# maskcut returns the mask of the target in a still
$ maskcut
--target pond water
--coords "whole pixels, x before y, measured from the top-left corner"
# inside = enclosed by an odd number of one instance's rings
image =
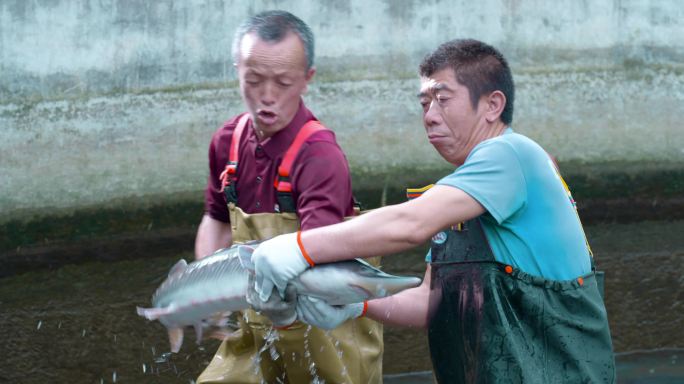
[[[155,254],[143,259],[81,263],[52,270],[39,270],[0,279],[0,382],[27,383],[191,383],[208,363],[219,343],[212,339],[196,346],[193,332],[186,332],[186,340],[180,352],[165,360],[162,355],[169,350],[165,329],[157,322],[150,322],[135,314],[135,306],[149,306],[150,296],[174,263],[181,257],[191,260],[191,254]],[[599,269],[606,270],[606,301],[617,359],[619,383],[665,383],[684,382],[684,261],[684,221],[594,225],[586,227]],[[419,330],[386,327],[384,365],[385,383],[431,383],[430,362],[425,333]],[[422,276],[424,249],[384,258],[383,264],[387,272]]]

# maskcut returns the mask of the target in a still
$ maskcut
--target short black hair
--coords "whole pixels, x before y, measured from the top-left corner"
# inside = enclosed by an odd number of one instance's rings
[[[446,68],[451,68],[454,72],[455,77],[458,82],[468,88],[473,108],[476,108],[481,97],[497,90],[501,91],[506,96],[506,104],[501,115],[502,122],[508,125],[512,122],[514,103],[514,85],[512,75],[508,63],[501,53],[493,47],[483,42],[472,39],[455,39],[447,42],[439,46],[436,50],[425,57],[419,68],[421,76],[428,77],[436,72]]]
[[[240,53],[240,45],[245,34],[253,32],[256,32],[259,38],[267,42],[279,42],[286,36],[288,32],[293,32],[299,37],[304,46],[307,63],[307,70],[313,66],[314,62],[314,36],[308,25],[296,16],[288,12],[279,10],[271,10],[259,13],[251,17],[239,26],[236,31],[234,36],[232,48],[233,59],[236,64],[238,62]]]

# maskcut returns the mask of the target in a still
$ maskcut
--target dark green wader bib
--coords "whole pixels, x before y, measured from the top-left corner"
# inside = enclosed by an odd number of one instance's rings
[[[431,308],[436,308],[429,325],[429,343],[435,375],[439,383],[615,383],[614,359],[606,312],[594,272],[575,280],[555,281],[533,276],[496,261],[488,244],[479,219],[474,219],[459,226],[439,233],[433,239],[431,251],[431,287],[435,293],[431,297]]]

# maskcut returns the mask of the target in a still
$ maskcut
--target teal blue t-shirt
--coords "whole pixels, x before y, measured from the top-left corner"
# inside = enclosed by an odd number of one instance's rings
[[[438,181],[437,185],[447,185],[461,189],[480,203],[488,211],[480,217],[485,233],[497,261],[507,264],[533,275],[555,280],[569,280],[591,272],[590,254],[584,232],[571,197],[548,154],[534,141],[507,128],[503,135],[482,142],[475,147],[464,163],[451,174]]]

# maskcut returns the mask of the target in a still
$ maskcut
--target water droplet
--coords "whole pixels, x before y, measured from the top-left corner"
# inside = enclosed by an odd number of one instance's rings
[[[116,383],[117,379],[117,375],[116,371],[114,371],[112,377],[112,382],[115,383]]]
[[[165,363],[169,362],[170,358],[171,358],[172,354],[171,352],[167,352],[163,353],[159,356],[155,358],[155,362],[158,363]]]
[[[86,331],[84,328],[82,331],[82,337],[85,337],[86,333]]]
[[[60,321],[58,324],[58,329],[61,329],[62,322]]]
[[[269,352],[271,357],[273,361],[275,361],[280,357],[274,345],[272,344],[269,349]]]
[[[36,330],[39,330],[41,328],[42,324],[42,320],[38,322]]]
[[[142,370],[145,375],[146,372],[146,366],[143,362],[142,366]]]

